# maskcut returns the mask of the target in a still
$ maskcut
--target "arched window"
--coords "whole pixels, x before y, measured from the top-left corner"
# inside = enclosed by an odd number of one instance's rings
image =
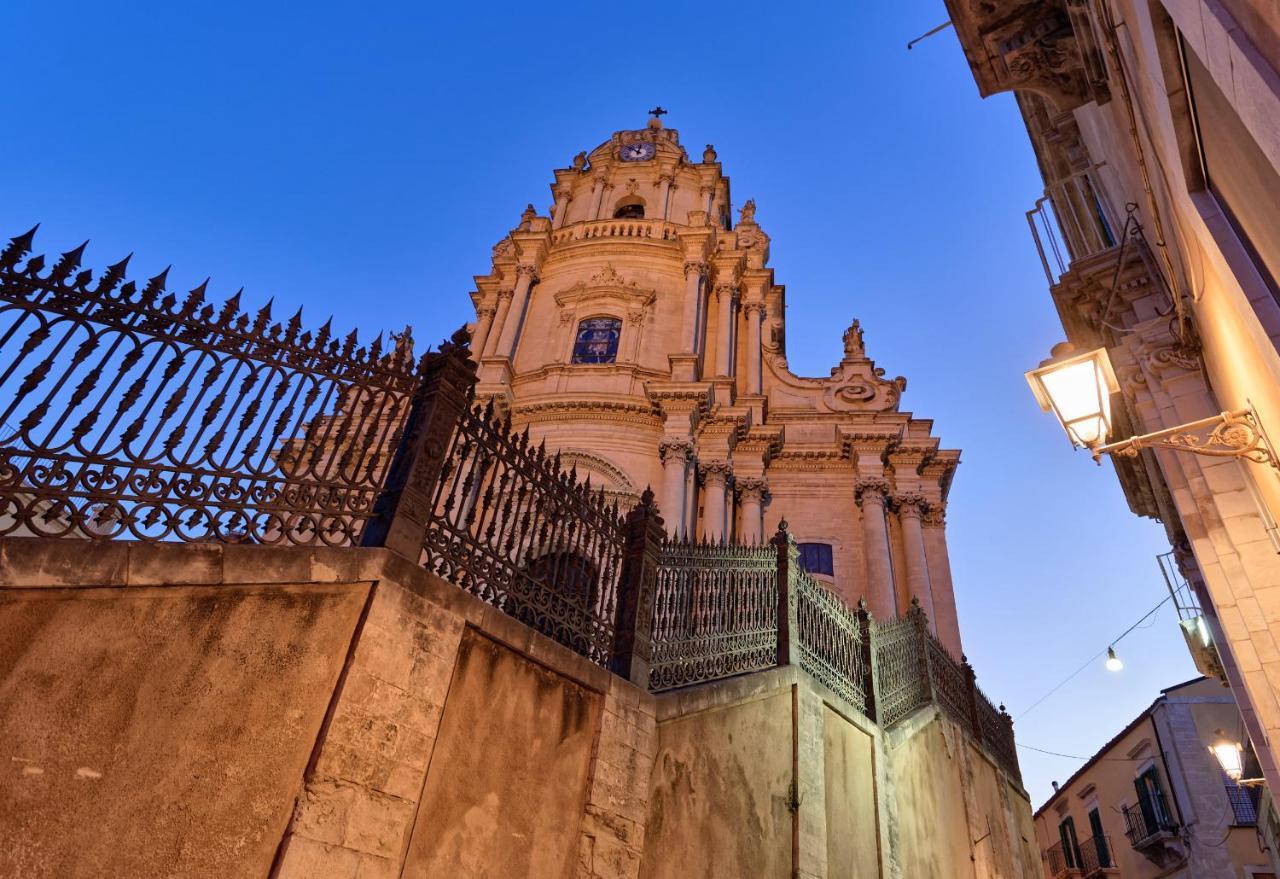
[[[834,576],[832,545],[824,543],[798,543],[800,565],[806,573],[831,577]]]
[[[637,195],[628,195],[619,200],[615,205],[614,219],[643,219],[645,215],[645,200]]]
[[[607,317],[585,319],[579,323],[572,356],[572,363],[594,364],[611,363],[616,361],[621,325],[621,319]]]

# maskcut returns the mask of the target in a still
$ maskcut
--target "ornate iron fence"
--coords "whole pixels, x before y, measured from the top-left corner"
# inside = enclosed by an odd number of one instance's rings
[[[801,667],[861,711],[867,711],[870,673],[867,651],[868,645],[869,618],[864,608],[853,609],[797,568],[790,568],[797,600],[797,626]]]
[[[543,446],[531,446],[527,430],[516,435],[490,404],[481,411],[469,406],[462,412],[436,484],[432,515],[426,524],[422,559],[428,569],[597,663],[607,664],[611,654],[625,539],[624,525],[616,507],[586,481],[579,482],[576,471],[562,472],[559,455],[549,456]]]
[[[240,309],[240,293],[218,306],[207,303],[204,283],[181,299],[165,289],[167,270],[141,285],[126,280],[127,257],[95,277],[80,265],[85,245],[64,254],[48,268],[43,256],[30,256],[34,229],[0,251],[0,419],[0,534],[115,539],[351,544],[368,518],[417,381],[406,344],[384,354],[380,339],[362,348],[354,335],[334,339],[328,322],[313,332],[303,330],[300,312],[283,322],[273,319],[270,303],[253,315]]]
[[[877,624],[874,628],[874,646],[877,670],[876,681],[876,701],[880,723],[887,726],[895,724],[920,707],[930,702],[931,696],[926,656],[921,649],[922,641],[918,614]]]
[[[772,547],[674,540],[662,543],[654,592],[653,648],[650,689],[659,691],[774,667],[777,656],[777,555]]]
[[[81,268],[83,245],[48,266],[31,252],[33,229],[0,253],[0,537],[18,535],[159,541],[218,541],[383,547],[406,557],[589,659],[656,691],[788,664],[798,665],[853,706],[888,727],[932,700],[972,731],[1016,778],[1018,772],[1010,719],[979,692],[967,660],[957,664],[933,638],[918,604],[904,619],[874,625],[864,607],[851,608],[804,573],[785,521],[768,547],[667,541],[650,491],[623,519],[606,498],[489,407],[474,405],[475,370],[465,329],[415,364],[407,332],[386,352],[380,338],[361,348],[354,333],[339,341],[328,325],[304,332],[300,314],[275,322],[269,304],[252,316],[240,309],[239,293],[219,307],[205,302],[205,284],[180,299],[165,289],[167,271],[140,286],[125,279],[127,258],[98,275]]]

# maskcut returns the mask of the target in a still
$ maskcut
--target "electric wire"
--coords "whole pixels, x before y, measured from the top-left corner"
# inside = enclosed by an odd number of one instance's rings
[[[1111,648],[1130,633],[1141,626],[1149,618],[1159,611],[1161,607],[1173,598],[1171,593],[1115,638],[1108,642],[1107,646],[1092,656],[1079,667],[1029,706],[1016,715],[1015,720],[1019,720],[1054,694],[1082,672]]]

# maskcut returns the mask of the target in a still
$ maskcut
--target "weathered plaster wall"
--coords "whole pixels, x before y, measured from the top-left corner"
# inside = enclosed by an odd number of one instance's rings
[[[0,769],[0,876],[341,877],[488,876],[629,879],[638,875],[654,736],[654,698],[406,561],[382,550],[101,545],[23,539],[0,541]]]
[[[366,583],[339,583],[301,587],[146,586],[198,570],[208,556],[198,550],[167,554],[181,566],[139,553],[129,571],[135,585],[118,588],[12,588],[0,590],[0,853],[0,875],[29,877],[116,876],[263,876],[268,871],[370,585]]]
[[[935,707],[923,709],[887,735],[797,668],[782,668],[659,696],[657,742],[643,877],[797,876],[801,877],[935,879],[1029,879],[1040,875],[1030,804],[1023,792]]]
[[[1019,834],[1030,835],[1028,805],[976,748],[928,709],[889,736],[794,666],[653,697],[385,550],[101,545],[20,539],[0,542],[0,770],[0,876],[153,876],[378,879],[446,876],[605,879],[721,877],[1023,877],[1015,860]]]
[[[793,775],[791,692],[784,689],[760,693],[670,718],[659,727],[642,876],[646,879],[713,879],[730,876],[786,876],[791,874],[793,820],[787,802]]]
[[[580,813],[601,709],[599,695],[523,658],[495,642],[468,630],[463,639],[409,850],[404,876],[564,876],[577,857]],[[510,747],[516,741],[524,743],[518,752]]]

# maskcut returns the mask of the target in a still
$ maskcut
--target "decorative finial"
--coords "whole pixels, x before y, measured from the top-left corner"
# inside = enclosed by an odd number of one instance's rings
[[[530,229],[532,220],[536,217],[536,211],[533,205],[529,203],[521,216],[520,229],[525,230]]]
[[[647,128],[654,130],[663,128],[660,116],[665,115],[669,112],[660,106],[654,108],[648,112],[652,117],[647,124]]]
[[[703,154],[703,163],[713,163],[717,161],[718,156],[712,144],[707,144]]]
[[[587,158],[586,160],[587,153],[583,151],[575,155],[572,161],[572,166],[574,170],[581,171],[585,169]]]
[[[741,214],[740,222],[747,223],[754,223],[754,219],[756,210],[756,205],[753,199],[748,199],[739,213]]]

